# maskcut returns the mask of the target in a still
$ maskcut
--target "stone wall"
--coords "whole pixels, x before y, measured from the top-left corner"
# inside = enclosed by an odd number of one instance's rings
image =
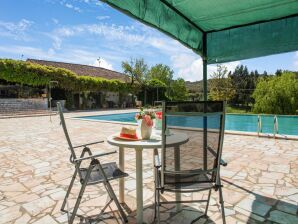
[[[0,98],[0,113],[5,114],[3,113],[11,114],[19,112],[28,111],[43,110],[47,110],[48,108],[48,103],[46,98],[30,98],[26,99],[10,98]]]

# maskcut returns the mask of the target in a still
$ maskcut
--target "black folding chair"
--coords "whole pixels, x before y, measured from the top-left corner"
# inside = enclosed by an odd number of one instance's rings
[[[97,158],[99,157],[116,153],[116,151],[109,152],[96,154],[93,154],[88,146],[104,142],[102,141],[94,142],[86,144],[75,146],[72,145],[66,126],[62,109],[60,103],[56,103],[59,111],[61,123],[63,128],[66,139],[68,143],[71,154],[70,158],[70,162],[75,165],[75,171],[73,175],[68,189],[61,208],[61,211],[66,212],[68,216],[68,223],[71,224],[74,222],[75,216],[79,216],[82,220],[87,219],[81,215],[76,214],[83,195],[85,190],[86,186],[90,185],[99,184],[99,183],[103,184],[110,198],[108,202],[103,208],[99,214],[95,219],[101,220],[101,216],[103,215],[106,208],[110,206],[111,202],[114,201],[120,213],[121,218],[124,223],[128,221],[126,216],[109,182],[110,180],[114,180],[119,178],[123,178],[128,176],[128,174],[123,172],[118,168],[116,163],[113,162],[102,164],[100,162]],[[77,175],[78,175],[80,179],[81,187],[80,191],[72,212],[64,209],[66,205],[72,188]],[[81,167],[82,161],[88,161],[89,159],[90,163],[88,167]],[[77,157],[75,150],[80,149],[78,148],[82,149],[80,156],[81,157]],[[87,152],[88,156],[84,156]]]
[[[155,156],[155,219],[157,212],[158,224],[160,221],[160,213],[159,208],[161,204],[178,203],[186,203],[203,202],[207,203],[204,214],[193,220],[192,223],[198,220],[203,216],[207,217],[207,213],[212,189],[219,192],[219,196],[223,223],[225,223],[224,204],[222,192],[222,186],[220,176],[220,165],[227,165],[221,158],[224,133],[224,120],[225,122],[224,103],[221,101],[204,101],[202,102],[163,102],[162,147],[160,160],[158,155]],[[178,148],[174,148],[167,144],[168,136],[174,133],[178,134],[180,132],[188,135],[189,141]],[[191,200],[185,201],[181,200],[181,193],[191,193],[209,190],[208,197],[206,200]],[[176,201],[161,201],[159,196],[165,192],[172,192],[176,193]]]

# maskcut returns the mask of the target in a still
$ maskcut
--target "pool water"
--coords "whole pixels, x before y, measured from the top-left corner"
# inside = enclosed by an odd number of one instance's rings
[[[230,114],[226,114],[225,126],[225,130],[237,131],[252,132],[257,132],[258,116],[256,115],[231,114]],[[293,116],[277,115],[278,123],[278,134],[285,135],[298,135],[298,116]],[[135,113],[123,113],[119,114],[101,115],[79,117],[80,119],[97,120],[110,121],[123,122],[136,123],[135,117]],[[274,134],[274,115],[261,115],[262,129],[262,133]],[[169,120],[169,124],[176,126],[201,127],[201,122],[198,122],[197,125],[193,121],[194,117],[183,117],[183,119],[177,119]],[[212,126],[212,122],[210,125]]]

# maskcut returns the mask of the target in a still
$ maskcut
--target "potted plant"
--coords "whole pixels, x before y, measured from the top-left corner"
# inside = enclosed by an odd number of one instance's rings
[[[143,107],[142,109],[141,107],[140,112],[138,112],[135,116],[135,118],[137,121],[141,131],[141,135],[142,139],[150,139],[152,131],[153,123],[154,125],[153,119],[155,119],[155,113],[151,111],[144,111]]]

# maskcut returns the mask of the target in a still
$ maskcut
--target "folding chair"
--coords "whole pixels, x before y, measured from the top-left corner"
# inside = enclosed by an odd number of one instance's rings
[[[61,104],[57,103],[58,108],[61,122],[65,136],[68,143],[71,154],[70,158],[70,162],[75,166],[75,170],[61,208],[61,211],[66,212],[68,216],[68,223],[71,224],[74,222],[75,216],[77,216],[84,220],[84,217],[76,214],[83,195],[85,190],[86,186],[90,185],[99,184],[103,184],[110,198],[108,202],[103,208],[98,216],[99,219],[101,215],[103,215],[106,208],[110,206],[111,202],[114,201],[120,213],[121,218],[124,223],[128,221],[126,216],[109,182],[108,181],[126,177],[129,175],[121,171],[117,166],[115,162],[101,164],[100,161],[96,158],[116,153],[116,151],[109,152],[96,154],[92,154],[89,146],[104,142],[102,141],[94,142],[86,144],[75,146],[72,145],[66,126],[62,109]],[[76,201],[72,212],[64,209],[66,205],[72,188],[77,175],[78,175],[80,179],[81,187],[78,197]],[[81,162],[90,160],[90,165],[86,168],[81,167]],[[81,157],[77,157],[75,150],[81,148],[82,150],[80,156]],[[88,156],[84,156],[87,152]]]
[[[212,189],[219,192],[219,198],[221,206],[221,210],[223,223],[225,223],[224,203],[222,192],[222,186],[220,176],[220,165],[227,165],[221,158],[224,133],[224,120],[225,122],[224,103],[221,101],[205,101],[201,102],[163,102],[162,125],[162,140],[161,161],[158,155],[155,156],[155,219],[157,212],[158,224],[160,221],[160,207],[162,204],[177,203],[183,203],[206,202],[205,213],[190,222],[193,223],[203,217],[207,217],[207,213]],[[180,132],[188,135],[189,141],[178,148],[173,148],[167,141],[169,135]],[[190,193],[202,191],[208,191],[208,196],[206,200],[181,200],[181,193]],[[160,196],[165,192],[171,192],[176,193],[176,201],[161,201]]]

